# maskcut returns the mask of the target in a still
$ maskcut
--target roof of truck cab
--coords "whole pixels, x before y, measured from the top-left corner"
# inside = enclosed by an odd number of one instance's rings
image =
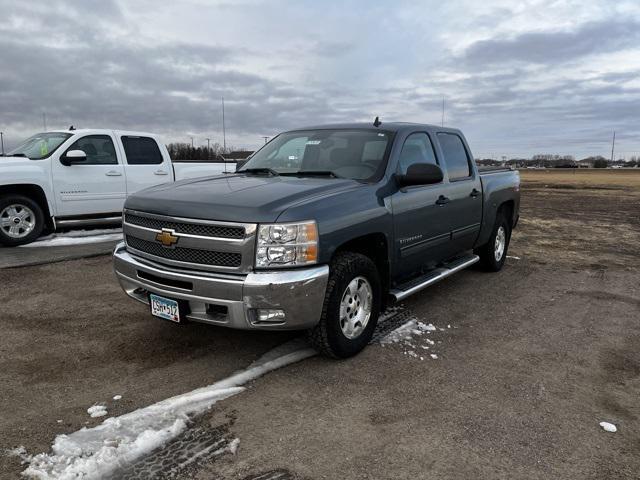
[[[445,132],[449,131],[459,133],[458,129],[428,124],[405,122],[382,122],[377,128],[371,123],[359,122],[357,123],[340,123],[317,125],[309,126],[287,130],[290,131],[319,130],[332,129],[366,129],[397,132],[409,130],[423,129],[428,130],[435,130]]]
[[[48,132],[76,134],[95,134],[93,135],[106,134],[126,135],[135,136],[144,136],[156,138],[158,135],[153,133],[147,132],[135,131],[112,129],[76,129],[72,130],[64,129],[59,130],[52,130]]]

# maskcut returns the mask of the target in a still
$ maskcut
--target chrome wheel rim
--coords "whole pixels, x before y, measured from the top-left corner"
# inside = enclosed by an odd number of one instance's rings
[[[347,286],[343,294],[340,306],[340,325],[342,332],[347,339],[354,339],[360,336],[365,329],[371,316],[373,297],[373,291],[371,285],[367,279],[361,276],[357,276]]]
[[[505,248],[506,244],[506,233],[504,227],[501,225],[496,233],[494,249],[494,256],[496,261],[500,261],[504,253]]]
[[[34,212],[27,206],[20,204],[13,204],[4,208],[0,213],[0,228],[6,236],[16,239],[21,239],[29,235],[34,230],[36,223],[36,218]]]

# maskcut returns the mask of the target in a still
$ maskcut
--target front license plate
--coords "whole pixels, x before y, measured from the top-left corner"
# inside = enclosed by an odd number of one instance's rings
[[[180,318],[179,305],[177,301],[152,294],[150,295],[151,314],[155,316],[178,323],[180,322]]]

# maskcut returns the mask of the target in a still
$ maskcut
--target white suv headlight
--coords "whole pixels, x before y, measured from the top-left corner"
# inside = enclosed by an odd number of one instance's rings
[[[316,221],[303,221],[305,222],[270,224],[260,224],[258,228],[257,243],[255,263],[256,268],[273,268],[297,266],[315,264],[318,258],[318,233]]]

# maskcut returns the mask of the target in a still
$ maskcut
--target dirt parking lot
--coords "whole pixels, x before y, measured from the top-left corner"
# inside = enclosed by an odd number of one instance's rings
[[[593,479],[640,478],[640,300],[639,283],[640,253],[640,172],[601,171],[523,171],[521,222],[514,233],[506,269],[496,275],[469,269],[406,301],[400,315],[434,325],[437,330],[396,343],[374,344],[356,358],[337,362],[316,356],[275,371],[252,382],[246,391],[220,402],[193,423],[186,434],[137,467],[120,472],[117,478],[150,478],[148,471],[164,471],[156,478],[241,479],[417,479],[520,479],[549,478]],[[0,325],[0,447],[3,451],[23,446],[30,455],[49,451],[55,436],[100,424],[105,417],[91,419],[86,408],[101,402],[111,416],[120,415],[225,378],[276,346],[291,340],[295,334],[238,332],[194,324],[178,326],[150,318],[144,306],[124,298],[114,278],[108,256],[0,271]],[[203,445],[228,444],[239,438],[239,446],[185,463],[174,452],[205,452]],[[0,478],[17,478],[25,467],[17,456],[0,455]],[[617,433],[607,433],[598,424],[603,420],[617,425]]]

